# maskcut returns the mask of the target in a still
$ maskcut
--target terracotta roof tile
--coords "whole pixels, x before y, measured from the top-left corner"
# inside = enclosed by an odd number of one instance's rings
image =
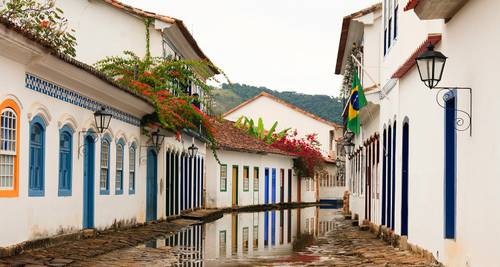
[[[222,115],[225,117],[232,113],[249,104],[257,99],[261,97],[268,97],[275,101],[288,107],[309,117],[321,122],[337,128],[342,126],[335,123],[322,118],[318,116],[303,110],[273,95],[266,92],[261,92],[261,93],[235,107]]]
[[[184,37],[192,47],[196,53],[201,59],[211,62],[201,49],[192,35],[189,31],[184,24],[182,20],[172,17],[163,15],[133,7],[116,0],[101,0],[104,2],[116,8],[132,14],[146,18],[156,19],[166,23],[173,24],[177,25],[182,33]],[[219,70],[213,67],[209,68],[216,74],[220,74]]]
[[[251,136],[242,130],[236,127],[234,122],[229,121],[224,119],[220,120],[219,119],[211,118],[212,123],[215,130],[214,137],[218,147],[221,149],[244,152],[265,154],[269,153],[273,154],[290,155],[290,154],[284,151],[274,148],[262,141],[258,139]]]
[[[407,4],[404,8],[404,11],[408,11],[413,9],[419,4],[420,0],[409,0]]]
[[[441,41],[441,34],[432,34],[434,35],[429,35],[427,38],[397,70],[396,71],[392,76],[392,78],[400,78],[404,76],[416,63],[415,61],[417,56],[419,55],[426,50],[428,45],[431,43],[435,45]]]
[[[47,42],[41,39],[22,28],[17,26],[8,20],[0,17],[0,24],[4,25],[6,28],[11,30],[21,35],[29,40],[34,42],[41,47],[47,49],[48,53],[71,65],[72,65],[94,76],[116,88],[142,100],[143,101],[153,106],[153,103],[147,98],[141,95],[135,93],[130,90],[126,87],[119,84],[117,82],[98,71],[93,67],[75,59],[69,56],[58,51],[51,45]]]

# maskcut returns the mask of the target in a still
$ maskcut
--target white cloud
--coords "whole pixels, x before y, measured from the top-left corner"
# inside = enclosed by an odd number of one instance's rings
[[[289,90],[312,94],[338,95],[341,77],[334,74],[342,17],[377,2],[373,0],[175,0],[121,0],[125,3],[150,11],[179,18],[184,21],[207,56],[227,73],[231,81],[259,86],[264,86],[277,90]]]

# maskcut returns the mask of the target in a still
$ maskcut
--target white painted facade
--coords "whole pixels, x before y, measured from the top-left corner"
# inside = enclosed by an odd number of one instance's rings
[[[260,118],[264,121],[264,125],[270,127],[274,122],[278,122],[277,131],[280,131],[289,128],[298,132],[299,136],[304,137],[309,134],[317,134],[317,139],[321,145],[321,150],[324,156],[335,155],[336,147],[335,139],[339,138],[342,134],[342,127],[333,127],[332,123],[326,123],[307,115],[300,111],[282,103],[278,102],[267,94],[262,94],[249,102],[225,114],[224,118],[231,121],[237,121],[241,116],[245,116],[256,121]],[[333,130],[333,136],[330,134]]]
[[[500,259],[496,252],[497,241],[500,237],[497,225],[500,219],[494,212],[499,196],[495,190],[498,186],[495,178],[499,174],[493,167],[498,160],[495,143],[490,140],[498,130],[494,123],[497,107],[491,101],[495,88],[496,63],[499,56],[495,48],[497,17],[495,12],[500,6],[496,1],[468,1],[446,24],[443,19],[431,20],[420,20],[413,10],[402,11],[408,1],[399,1],[397,37],[385,56],[380,48],[380,80],[386,96],[382,94],[380,102],[380,114],[368,124],[377,124],[380,135],[380,155],[395,157],[395,206],[394,233],[402,234],[402,139],[403,123],[409,123],[409,135],[408,230],[407,241],[432,253],[435,258],[446,266],[497,266]],[[445,110],[436,103],[437,90],[429,90],[421,81],[415,66],[399,79],[390,80],[393,74],[427,38],[429,34],[441,34],[441,40],[434,48],[449,57],[439,86],[452,86],[471,87],[473,96],[472,102],[473,108],[472,137],[469,131],[456,131],[456,221],[454,238],[445,238],[445,124]],[[396,122],[396,140],[395,153],[384,151],[383,140],[384,132],[390,125],[393,129]],[[457,108],[468,112],[470,108],[468,91],[457,90]],[[353,212],[363,214],[364,205],[357,204],[355,199],[350,205]],[[382,185],[383,170],[381,166],[378,173]],[[375,222],[382,223],[381,210]],[[382,29],[379,34],[382,41],[384,33]],[[380,23],[383,30],[383,19]]]
[[[119,89],[83,70],[54,57],[35,43],[2,26],[0,32],[0,70],[7,79],[1,79],[0,102],[13,101],[20,111],[17,115],[19,138],[15,141],[19,144],[16,156],[20,162],[15,182],[18,192],[8,197],[0,196],[0,213],[4,215],[0,232],[0,246],[10,246],[24,241],[52,236],[57,234],[74,232],[82,229],[83,214],[83,139],[86,131],[95,129],[93,111],[89,109],[72,104],[70,98],[57,99],[55,94],[51,95],[36,90],[44,88],[40,78],[51,84],[70,91],[113,109],[126,113],[125,117],[139,118],[153,111],[153,107],[145,102]],[[109,170],[109,195],[100,195],[99,186],[101,137],[95,142],[94,197],[94,223],[96,228],[101,229],[109,227],[115,223],[127,224],[144,222],[146,209],[146,178],[145,149],[140,149],[148,144],[148,138],[142,135],[138,124],[123,121],[114,116],[106,134],[111,138]],[[45,127],[43,196],[29,196],[30,144],[30,121],[37,117],[42,118]],[[58,196],[59,172],[59,130],[66,125],[73,130],[72,141],[72,157],[71,196]],[[119,195],[115,194],[116,162],[116,148],[118,139],[124,139],[123,194]],[[129,149],[132,144],[136,145],[136,165],[135,193],[129,193]]]
[[[218,163],[211,151],[207,156],[206,176],[208,180],[206,184],[206,192],[207,208],[227,208],[233,206],[233,167],[237,169],[237,185],[238,197],[237,206],[259,205],[286,202],[284,203],[289,203],[288,193],[291,188],[291,202],[298,202],[298,178],[293,169],[293,157],[275,154],[262,154],[224,150],[217,150],[217,156],[221,163]],[[301,202],[316,202],[315,195],[309,191],[305,191],[304,185],[302,185],[301,196]],[[269,192],[267,204],[265,198],[265,176],[267,171],[269,174],[269,183],[268,188]],[[273,190],[272,183],[273,169],[275,172],[276,182],[275,193],[275,200],[273,203]],[[282,182],[281,174],[284,174],[283,180],[284,200],[281,199],[280,193]],[[248,168],[248,189],[244,186],[246,183],[244,177],[246,173],[245,168]],[[288,178],[290,172],[292,184],[290,186]],[[255,182],[256,173],[258,170],[258,181]]]
[[[309,114],[289,104],[285,104],[280,100],[277,101],[275,97],[266,93],[262,93],[225,114],[225,119],[232,121],[238,120],[243,115],[256,121],[261,117],[265,126],[278,122],[277,131],[280,131],[289,128],[293,130],[297,130],[299,136],[304,137],[309,134],[317,134],[317,139],[320,144],[320,149],[324,157],[336,158],[336,141],[342,134],[342,127],[333,124],[317,118],[314,118]],[[341,186],[333,190],[328,190],[331,194],[325,193],[317,194],[318,189],[316,185],[318,181],[317,177],[307,178],[301,178],[302,192],[302,196],[306,199],[319,199],[320,196],[326,199],[342,199],[343,192],[345,191],[345,186]],[[337,176],[336,167],[324,169],[331,175]],[[314,188],[306,186],[310,183],[315,183]]]

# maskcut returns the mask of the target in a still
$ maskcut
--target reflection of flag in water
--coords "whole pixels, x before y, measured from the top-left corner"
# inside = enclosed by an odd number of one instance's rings
[[[352,87],[350,96],[349,101],[348,115],[347,128],[357,135],[360,131],[360,125],[359,110],[367,105],[367,101],[363,92],[363,88],[359,80],[358,75],[356,70],[354,70]]]

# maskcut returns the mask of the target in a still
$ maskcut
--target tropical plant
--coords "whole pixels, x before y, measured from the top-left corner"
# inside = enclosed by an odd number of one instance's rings
[[[257,124],[255,124],[254,120],[249,118],[245,116],[241,116],[235,123],[236,127],[245,130],[249,134],[269,144],[271,144],[277,140],[282,138],[286,135],[290,128],[285,129],[279,132],[276,132],[276,128],[279,122],[275,122],[269,130],[265,130],[264,124],[262,118],[258,118]]]
[[[38,1],[36,0],[3,0],[0,5],[0,18],[9,22],[36,37],[59,52],[72,56],[76,56],[76,39],[71,33],[75,31],[69,28],[67,19],[63,17],[63,11],[55,6],[55,0]]]
[[[313,177],[315,173],[323,170],[324,166],[324,159],[320,151],[320,144],[317,140],[317,134],[310,134],[303,138],[299,138],[297,131],[295,131],[281,138],[276,140],[271,146],[287,152],[297,157],[294,161],[294,168],[297,174],[302,177]]]
[[[159,123],[165,128],[178,133],[184,129],[191,129],[202,132],[211,143],[214,148],[216,144],[213,135],[213,128],[207,115],[198,108],[202,106],[206,110],[210,110],[209,96],[211,87],[207,85],[204,77],[210,76],[208,69],[215,69],[222,73],[218,68],[208,61],[184,60],[175,60],[171,57],[152,57],[150,53],[150,34],[149,30],[152,20],[148,19],[145,21],[146,31],[146,54],[142,58],[130,51],[125,51],[122,56],[112,56],[99,61],[94,65],[99,71],[135,93],[149,98],[154,103],[156,111],[154,116],[148,116],[146,121],[142,124]],[[200,88],[203,93],[199,95],[189,95],[185,90],[193,85]]]
[[[164,128],[179,132],[183,129],[188,128],[199,131],[201,127],[205,135],[211,139],[213,135],[213,130],[210,124],[208,117],[194,104],[198,102],[206,104],[203,97],[197,96],[190,96],[185,92],[185,88],[194,84],[201,88],[204,93],[203,95],[209,94],[209,86],[195,73],[194,68],[207,65],[204,61],[174,60],[167,58],[146,57],[141,58],[132,52],[126,51],[123,56],[108,57],[96,63],[95,66],[98,70],[135,93],[141,95],[148,97],[155,105],[157,116],[152,120],[157,120]],[[210,108],[205,105],[203,107]]]

